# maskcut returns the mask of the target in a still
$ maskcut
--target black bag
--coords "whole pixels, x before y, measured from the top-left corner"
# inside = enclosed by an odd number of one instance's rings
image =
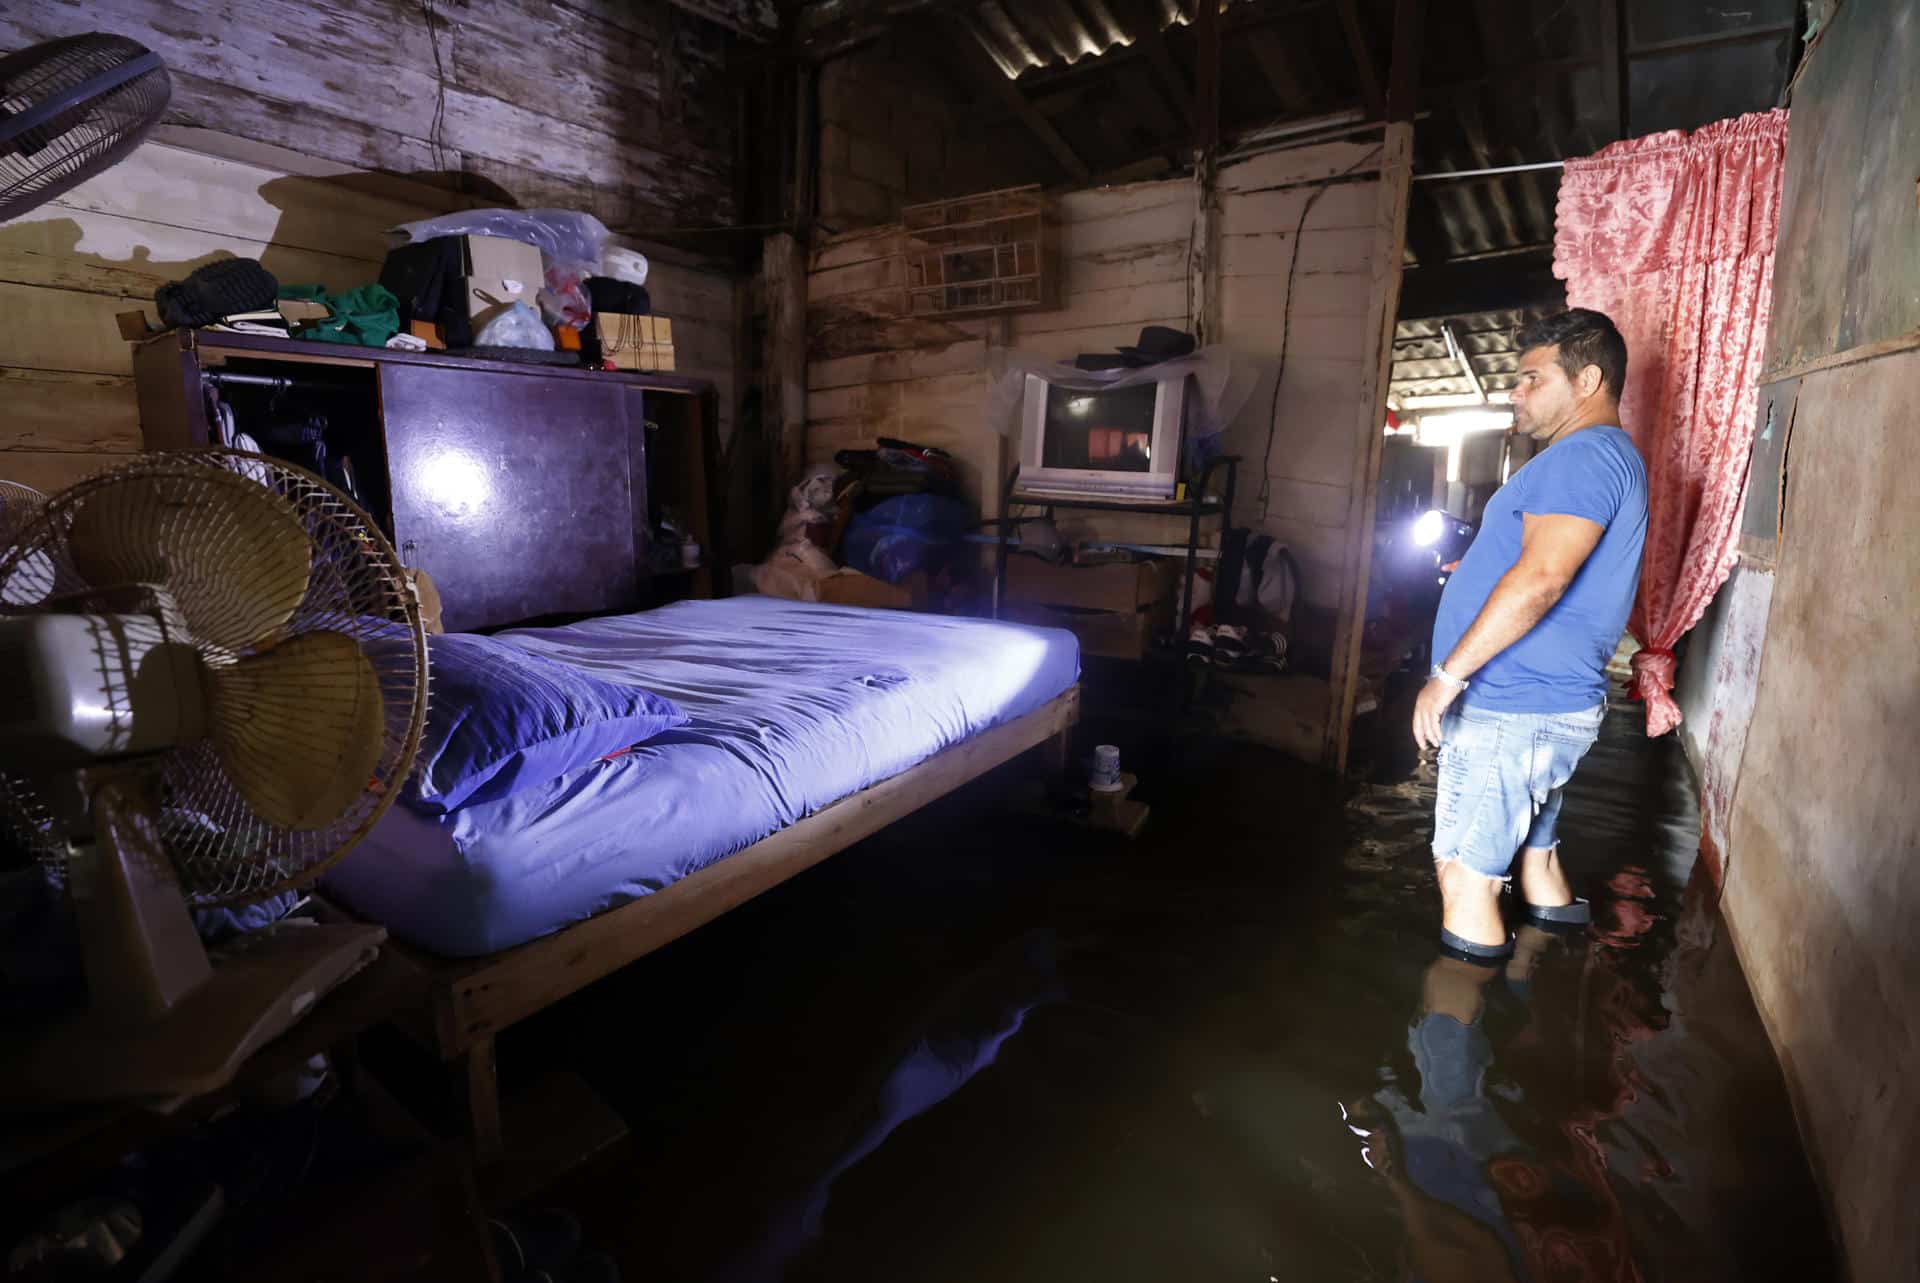
[[[276,278],[253,259],[234,258],[218,260],[194,271],[183,280],[162,285],[155,292],[155,303],[161,320],[166,325],[184,328],[208,325],[230,315],[274,307],[280,289]]]
[[[460,237],[444,236],[400,246],[386,255],[378,281],[398,299],[402,332],[415,320],[439,325],[448,349],[468,348],[473,342]]]
[[[650,315],[650,297],[646,287],[616,278],[600,276],[588,277],[586,284],[593,311],[637,315]]]

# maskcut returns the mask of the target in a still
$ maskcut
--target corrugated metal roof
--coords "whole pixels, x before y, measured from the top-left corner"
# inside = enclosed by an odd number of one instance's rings
[[[1030,71],[1060,65],[1073,65],[1088,57],[1097,58],[1118,47],[1131,48],[1135,38],[1113,6],[1102,0],[983,0],[972,8],[972,15],[994,60],[1009,77],[1018,77]],[[1176,0],[1150,0],[1149,13],[1157,14],[1160,28],[1191,23],[1192,14]],[[1226,5],[1250,3],[1254,0],[1225,0]]]
[[[1772,105],[1784,86],[1793,49],[1795,0],[1743,0],[1740,6],[1675,6],[1668,0],[1620,0],[1625,22],[1614,43],[1599,28],[1600,5],[1540,6],[1536,0],[1476,0],[1429,7],[1421,51],[1415,172],[1448,172],[1589,155],[1616,136],[1700,124]],[[958,5],[894,1],[914,11],[897,21],[925,23],[926,44],[955,69],[984,72],[979,49],[959,48],[946,21],[957,10],[989,57],[1092,173],[1138,175],[1159,156],[1168,170],[1186,163],[1195,50],[1190,25],[1196,0],[959,0]],[[1221,124],[1225,136],[1287,119],[1324,115],[1361,106],[1364,85],[1341,5],[1324,0],[1229,0],[1222,15]],[[1544,171],[1413,185],[1406,261],[1421,268],[1498,256],[1543,263],[1553,237],[1558,172]],[[1358,0],[1361,37],[1375,81],[1386,80],[1393,0]],[[1004,175],[1006,181],[1059,181],[1048,152],[1035,148],[1030,173]],[[1142,21],[1158,25],[1167,57],[1147,56]],[[1602,53],[1616,43],[1625,51],[1622,63],[1602,66]]]
[[[1498,403],[1515,384],[1519,352],[1512,339],[1519,327],[1554,310],[1546,304],[1528,307],[1491,310],[1452,317],[1400,321],[1396,327],[1389,391],[1390,402],[1399,407],[1408,396],[1469,396],[1474,389],[1447,343],[1441,327],[1451,322],[1455,338],[1485,393]]]

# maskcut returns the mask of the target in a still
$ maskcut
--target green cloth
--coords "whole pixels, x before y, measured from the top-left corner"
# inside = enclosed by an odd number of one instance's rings
[[[381,347],[399,330],[398,299],[380,284],[368,284],[336,296],[317,285],[284,285],[278,295],[283,298],[312,301],[328,307],[332,313],[328,319],[307,323],[294,337],[307,340]]]

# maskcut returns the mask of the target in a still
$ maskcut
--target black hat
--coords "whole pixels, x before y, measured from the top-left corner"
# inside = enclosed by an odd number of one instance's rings
[[[1135,345],[1116,349],[1130,366],[1144,366],[1189,355],[1197,348],[1192,334],[1165,326],[1150,325],[1142,328]]]

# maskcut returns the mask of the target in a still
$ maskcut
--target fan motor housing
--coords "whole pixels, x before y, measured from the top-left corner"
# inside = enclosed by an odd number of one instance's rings
[[[0,685],[0,758],[57,768],[84,766],[104,759],[154,752],[204,737],[203,665],[194,646],[170,639],[158,618],[143,615],[39,614],[0,620],[0,670],[19,675],[17,680]]]

